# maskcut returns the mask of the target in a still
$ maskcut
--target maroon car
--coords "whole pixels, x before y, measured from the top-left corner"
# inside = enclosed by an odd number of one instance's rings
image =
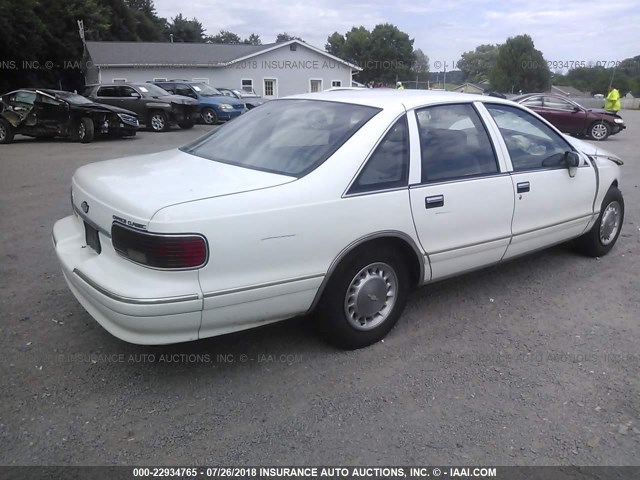
[[[624,121],[619,115],[600,109],[588,109],[565,97],[557,95],[538,93],[533,93],[511,99],[529,108],[548,120],[562,132],[578,136],[586,136],[594,140],[605,140],[610,135],[615,135],[626,128]]]

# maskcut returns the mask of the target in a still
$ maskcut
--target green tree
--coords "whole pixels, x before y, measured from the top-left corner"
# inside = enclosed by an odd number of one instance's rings
[[[410,39],[409,35],[390,23],[378,24],[370,33],[369,60],[360,78],[366,83],[374,79],[389,83],[394,82],[398,79],[403,79],[409,75],[410,69],[416,59],[413,49],[414,40]]]
[[[430,65],[428,55],[427,57],[421,49],[417,49],[414,51],[415,59],[411,67],[411,73],[417,77],[419,81],[428,77]]]
[[[463,71],[464,79],[469,82],[479,82],[486,81],[489,77],[490,72],[495,66],[499,45],[484,44],[475,48],[475,50],[463,53],[458,64],[459,71]]]
[[[342,50],[345,44],[345,36],[337,32],[335,32],[327,38],[327,42],[325,46],[325,50],[329,53],[333,55],[338,56],[342,55]]]
[[[194,18],[190,20],[186,18],[180,13],[169,22],[167,34],[172,37],[174,42],[181,42],[196,43],[204,41],[204,34],[205,30],[201,22]]]
[[[302,38],[294,36],[289,35],[287,32],[283,32],[278,34],[275,41],[277,43],[283,43],[292,40],[296,40],[303,41]]]
[[[242,43],[246,44],[255,45],[262,45],[262,42],[259,35],[254,33],[253,32],[250,36],[245,39],[244,39]]]
[[[208,43],[225,44],[238,44],[242,43],[241,38],[236,34],[232,32],[224,30],[220,30],[218,34],[214,36],[209,36],[205,39]]]
[[[495,67],[491,70],[489,76],[492,89],[504,92],[526,92],[545,91],[550,88],[550,72],[547,64],[541,52],[535,49],[533,41],[529,35],[520,35],[515,37],[510,37],[498,50]]]

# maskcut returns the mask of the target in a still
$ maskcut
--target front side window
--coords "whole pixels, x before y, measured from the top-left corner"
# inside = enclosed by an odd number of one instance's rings
[[[245,114],[217,129],[208,136],[184,147],[182,151],[214,161],[290,176],[301,177],[317,167],[329,157],[363,125],[379,112],[378,108],[336,102],[305,100],[275,100]]]
[[[175,94],[185,96],[196,98],[196,95],[189,86],[183,84],[179,84],[175,86],[175,91],[174,89]]]
[[[359,193],[367,191],[380,190],[402,187],[408,185],[409,159],[409,140],[408,127],[406,115],[402,116],[386,134],[358,176],[348,193]]]
[[[124,97],[139,97],[140,95],[136,90],[128,86],[124,86],[120,87],[121,96]]]
[[[565,167],[564,158],[566,152],[574,150],[566,140],[533,115],[521,109],[507,105],[487,104],[486,107],[497,124],[506,144],[515,171],[520,171],[536,169]]]
[[[458,104],[456,105],[442,105],[429,107],[416,111],[420,137],[422,168],[421,178],[422,182],[428,182],[482,175],[494,174],[498,172],[497,160],[491,142],[484,126],[477,112],[471,104]]]

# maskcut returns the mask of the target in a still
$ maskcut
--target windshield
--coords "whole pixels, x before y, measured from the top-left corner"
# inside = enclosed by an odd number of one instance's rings
[[[223,95],[220,91],[208,85],[204,84],[191,84],[192,88],[201,95],[206,96],[218,96]]]
[[[150,83],[147,83],[142,85],[135,85],[135,87],[139,89],[144,95],[155,97],[165,96],[170,95],[170,93],[158,86]]]
[[[72,104],[78,105],[94,103],[92,101],[81,95],[69,92],[56,92],[57,97],[63,99]]]
[[[381,110],[371,107],[334,102],[311,100],[275,100],[247,113],[217,129],[210,135],[182,148],[185,152],[211,160],[284,175],[300,177],[307,174],[326,160],[363,125]]]

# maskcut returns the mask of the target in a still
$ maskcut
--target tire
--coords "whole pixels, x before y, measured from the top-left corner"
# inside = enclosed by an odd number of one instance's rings
[[[602,203],[600,214],[596,222],[590,230],[576,240],[576,246],[579,251],[584,254],[591,257],[600,257],[606,255],[614,246],[620,234],[624,219],[624,202],[622,194],[617,187],[612,186],[607,193]]]
[[[607,139],[611,132],[611,128],[607,122],[603,121],[596,121],[590,125],[587,133],[589,138],[598,141],[602,141]]]
[[[194,123],[190,121],[188,122],[182,122],[178,124],[181,129],[190,129],[194,127]]]
[[[204,123],[208,125],[214,125],[218,122],[218,118],[217,114],[214,109],[210,108],[204,108],[201,112],[201,117]]]
[[[161,111],[152,111],[149,115],[148,125],[152,131],[157,132],[162,132],[168,130],[169,126],[169,122],[167,117],[165,113]]]
[[[94,130],[94,125],[92,119],[86,117],[82,117],[78,122],[73,125],[72,130],[70,136],[72,141],[84,143],[89,143],[93,141],[95,133]]]
[[[397,322],[405,306],[410,283],[408,270],[404,258],[400,253],[381,246],[376,246],[357,251],[347,257],[333,274],[322,296],[315,315],[321,331],[330,342],[344,349],[356,349],[368,346],[384,338]],[[382,300],[382,293],[387,297]]]
[[[0,117],[0,144],[8,144],[13,142],[14,134],[14,130],[10,123],[4,119]]]

